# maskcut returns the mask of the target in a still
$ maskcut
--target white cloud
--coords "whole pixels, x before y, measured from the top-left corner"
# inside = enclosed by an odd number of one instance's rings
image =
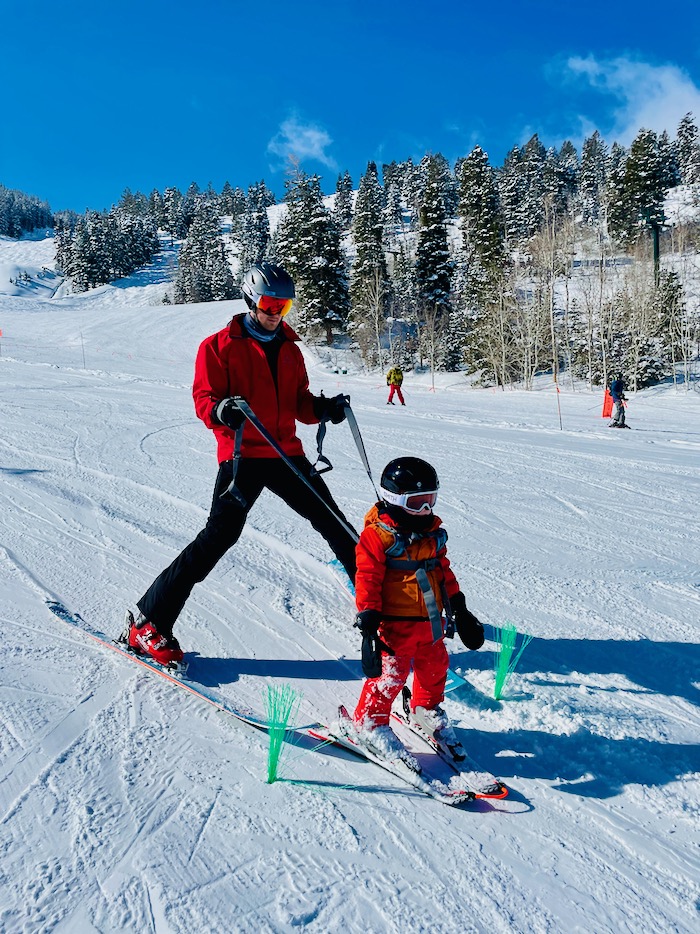
[[[603,135],[628,146],[642,127],[659,132],[666,130],[674,139],[679,122],[686,113],[693,112],[695,117],[700,116],[700,90],[682,68],[671,64],[655,65],[625,57],[601,60],[590,55],[586,57],[572,57],[565,63],[570,75],[587,82],[590,87],[598,90],[614,99],[609,126],[601,126],[600,122],[582,115],[580,119],[582,127],[588,131],[596,125]]]
[[[291,117],[282,123],[277,133],[270,141],[267,148],[268,152],[280,157],[285,161],[292,157],[300,162],[307,160],[314,160],[333,170],[337,170],[338,166],[335,160],[327,151],[333,141],[325,130],[312,124],[303,124],[295,117]]]

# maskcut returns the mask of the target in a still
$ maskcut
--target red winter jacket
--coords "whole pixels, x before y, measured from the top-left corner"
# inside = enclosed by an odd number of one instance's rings
[[[234,450],[234,431],[212,422],[211,413],[215,403],[230,396],[239,395],[247,401],[253,411],[287,456],[303,455],[302,443],[296,434],[296,421],[312,425],[319,422],[313,411],[314,397],[309,390],[308,377],[302,354],[297,344],[299,337],[284,321],[281,325],[284,340],[279,352],[276,388],[263,347],[242,330],[242,315],[236,315],[227,327],[205,339],[199,348],[196,360],[193,393],[196,414],[216,435],[218,463],[232,459]],[[268,443],[250,423],[244,426],[241,456],[267,458],[276,456]]]
[[[373,609],[381,612],[385,623],[399,620],[416,622],[429,620],[423,596],[415,576],[415,571],[387,568],[387,551],[396,540],[393,530],[398,528],[393,519],[374,505],[365,516],[365,523],[357,547],[356,603],[358,611]],[[448,597],[453,597],[460,589],[446,553],[445,534],[435,536],[442,524],[440,518],[435,515],[429,529],[407,545],[405,552],[397,557],[418,560],[438,559],[437,567],[426,571],[439,608],[443,608],[441,585],[445,587]]]

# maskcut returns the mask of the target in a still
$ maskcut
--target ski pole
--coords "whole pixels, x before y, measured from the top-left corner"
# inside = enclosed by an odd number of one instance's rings
[[[333,508],[321,495],[284,452],[257,417],[248,404],[242,397],[234,397],[237,405],[246,418],[258,431],[276,453],[289,468],[314,494],[324,505],[351,536],[356,543],[359,539],[357,532],[338,515]]]
[[[346,404],[345,408],[346,418],[352,433],[361,459],[374,490],[377,500],[380,499],[371,471],[365,448],[355,416],[349,404]]]

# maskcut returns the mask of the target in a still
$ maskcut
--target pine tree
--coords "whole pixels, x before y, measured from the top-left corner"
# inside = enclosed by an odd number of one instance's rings
[[[521,189],[523,196],[518,208],[518,226],[526,239],[534,235],[541,227],[544,220],[544,199],[546,192],[545,186],[546,170],[546,151],[536,133],[523,147],[518,165],[518,171],[522,179]]]
[[[607,147],[597,130],[584,141],[582,149],[580,175],[580,198],[583,224],[595,227],[600,223],[603,217],[603,206],[605,197],[606,179]]]
[[[625,194],[629,208],[627,223],[628,237],[632,237],[643,226],[651,226],[664,223],[663,202],[665,194],[664,169],[659,148],[659,142],[656,132],[642,128],[632,142],[625,168],[624,182]]]
[[[476,146],[466,158],[460,161],[458,168],[459,192],[458,214],[461,220],[464,252],[468,262],[476,262],[485,270],[497,275],[505,262],[504,227],[495,175],[487,155],[481,147]]]
[[[338,176],[336,187],[336,196],[333,209],[333,217],[338,228],[341,234],[345,234],[350,228],[352,224],[353,212],[353,183],[350,175],[348,171]]]
[[[226,257],[225,249],[221,236],[220,220],[217,206],[205,198],[200,198],[195,204],[192,222],[187,238],[180,251],[178,273],[176,278],[174,291],[176,303],[205,302],[233,298],[237,293]]]
[[[240,233],[240,242],[241,248],[239,274],[239,280],[252,265],[263,260],[266,254],[270,237],[270,228],[267,210],[268,204],[268,191],[263,181],[250,186],[246,203],[246,209],[241,218]]]
[[[183,198],[181,193],[176,187],[170,187],[165,189],[163,196],[164,221],[163,226],[166,231],[174,238],[179,239],[186,236],[187,230],[184,217],[183,202]]]
[[[164,200],[158,189],[154,189],[149,196],[149,213],[153,220],[157,228],[165,229],[166,220]]]
[[[612,146],[608,157],[606,175],[606,190],[605,194],[607,227],[609,235],[615,240],[621,243],[626,243],[629,237],[630,227],[630,217],[632,210],[630,196],[625,180],[627,157],[627,150],[615,141]]]
[[[442,167],[439,161],[429,158],[425,164],[426,184],[422,194],[420,216],[420,225],[416,258],[416,275],[421,303],[424,309],[438,308],[440,317],[449,312],[451,286],[450,282],[452,269],[447,236],[447,219],[442,192]]]
[[[497,176],[499,199],[503,216],[505,236],[507,241],[514,244],[525,238],[526,232],[522,227],[522,223],[520,206],[524,198],[524,183],[523,174],[519,168],[522,157],[521,148],[515,145],[507,154],[504,163]]]
[[[182,221],[185,232],[188,232],[193,222],[197,208],[202,199],[199,186],[196,182],[192,182],[188,188],[187,191],[182,199],[181,210]]]
[[[566,140],[562,145],[555,158],[555,167],[556,189],[554,193],[554,204],[556,205],[557,215],[561,219],[572,216],[579,199],[579,189],[580,167],[578,155],[576,149],[571,141]]]
[[[425,184],[429,174],[435,178],[442,199],[446,218],[451,218],[456,216],[459,197],[458,188],[455,176],[452,172],[448,160],[440,153],[426,155],[421,161],[420,165],[423,179]]]
[[[393,245],[398,243],[401,236],[404,232],[403,217],[403,205],[400,185],[393,181],[385,182],[384,188],[385,196],[385,204],[383,213],[384,235],[387,243]]]
[[[381,329],[378,322],[384,320],[389,296],[389,282],[383,242],[384,228],[384,199],[375,162],[369,162],[365,173],[361,178],[356,199],[352,231],[355,254],[350,281],[350,295],[351,301],[350,330],[359,341],[361,330],[369,328],[374,340],[361,341],[364,351],[378,342]]]
[[[62,215],[57,217],[55,232],[55,256],[57,269],[65,275],[69,276],[72,263],[73,237],[76,220]]]
[[[421,196],[425,183],[422,167],[414,165],[410,158],[403,165],[402,199],[407,208],[409,217],[409,226],[411,230],[418,230]]]
[[[697,125],[694,120],[692,113],[687,113],[679,123],[677,134],[677,150],[680,174],[682,183],[688,185],[700,183],[700,136]]]
[[[447,220],[442,192],[442,167],[439,160],[428,159],[424,164],[426,183],[422,194],[416,258],[416,278],[418,289],[421,324],[420,333],[421,353],[427,357],[432,371],[444,365],[444,354],[451,310],[451,278],[453,267],[449,249],[447,233]]]
[[[681,176],[678,155],[677,141],[671,141],[665,129],[658,137],[658,154],[660,162],[660,179],[663,190],[666,191],[681,184]]]
[[[274,258],[290,273],[295,283],[296,293],[294,325],[310,337],[329,335],[331,322],[346,321],[348,313],[348,296],[345,263],[340,240],[340,232],[331,214],[324,204],[319,175],[308,176],[297,168],[292,178],[286,182],[287,192],[286,198],[287,212],[278,229],[274,247]]]

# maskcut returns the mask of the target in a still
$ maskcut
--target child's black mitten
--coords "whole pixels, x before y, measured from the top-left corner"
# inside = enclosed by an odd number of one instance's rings
[[[382,649],[390,655],[394,654],[390,649],[378,636],[378,629],[382,619],[380,611],[370,609],[359,612],[353,625],[358,628],[362,635],[362,644],[361,653],[363,674],[368,678],[375,678],[380,676],[382,672]]]
[[[459,637],[466,647],[471,650],[478,650],[483,646],[485,639],[483,626],[476,616],[467,609],[465,598],[461,591],[453,596],[450,601],[451,611],[451,619],[455,624]]]

